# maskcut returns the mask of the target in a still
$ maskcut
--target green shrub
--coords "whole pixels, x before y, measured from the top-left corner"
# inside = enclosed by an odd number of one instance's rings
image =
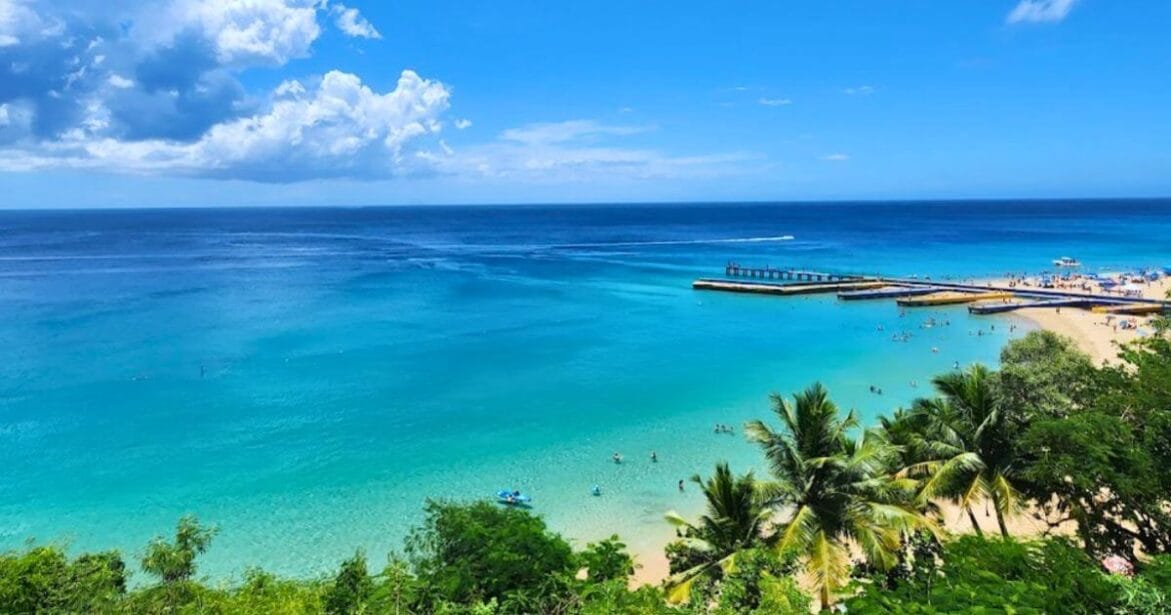
[[[512,593],[528,601],[558,590],[575,572],[573,551],[565,540],[547,529],[543,520],[523,510],[482,502],[468,504],[428,501],[425,507],[426,517],[422,525],[412,530],[406,542],[407,553],[428,593],[424,600],[434,602],[445,601],[467,604],[495,599],[502,601]]]
[[[365,555],[359,551],[351,558],[343,562],[332,586],[326,591],[324,599],[325,613],[332,615],[349,615],[362,612],[373,592],[373,582],[368,573]]]
[[[617,535],[612,536],[596,543],[588,544],[586,550],[580,554],[579,559],[582,566],[587,570],[588,578],[591,582],[603,582],[617,579],[624,580],[634,573],[634,561]]]
[[[1061,613],[1076,614],[1108,613],[1119,603],[1119,590],[1084,552],[1065,540],[1053,539],[1032,543],[964,537],[944,544],[941,567],[928,566],[928,574],[914,574],[887,587],[874,583],[862,583],[859,594],[846,602],[850,613],[934,613],[977,612],[1052,613],[1058,604]]]
[[[33,547],[22,553],[11,553],[0,555],[0,612],[25,613],[48,612],[95,612],[111,610],[126,591],[125,566],[120,556],[115,552],[82,555],[71,562],[60,547]]]

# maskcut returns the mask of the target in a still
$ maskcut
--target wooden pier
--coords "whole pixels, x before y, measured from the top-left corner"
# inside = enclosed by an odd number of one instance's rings
[[[1106,313],[1141,315],[1171,312],[1171,301],[1134,297],[1118,297],[1097,295],[1087,292],[1025,287],[1007,287],[988,284],[971,284],[926,279],[860,275],[774,267],[748,267],[732,262],[725,266],[725,278],[703,278],[695,280],[692,285],[695,290],[717,291],[788,296],[836,292],[838,299],[846,301],[881,299],[893,299],[902,307],[941,306],[968,304],[969,313],[977,314],[997,314],[1024,308],[1042,307],[1075,307]]]
[[[816,281],[821,282],[849,281],[862,279],[866,276],[851,275],[778,268],[767,266],[762,268],[744,267],[736,263],[728,263],[725,268],[725,278],[747,278],[771,280]]]
[[[838,299],[849,301],[883,299],[896,299],[906,297],[912,297],[930,294],[940,292],[941,289],[934,287],[909,287],[884,285],[883,287],[875,290],[845,291],[838,294]]]
[[[1049,299],[1029,301],[1016,301],[1008,303],[987,303],[968,306],[969,313],[982,315],[1002,313],[1029,308],[1051,308],[1068,307],[1088,309],[1094,307],[1095,302],[1087,299],[1073,298],[1069,299]]]
[[[694,281],[692,285],[693,289],[746,293],[781,295],[785,296],[824,293],[832,293],[842,291],[853,291],[880,288],[886,285],[882,282],[870,280],[843,281],[819,283],[780,284],[715,279],[706,278]]]
[[[999,291],[973,292],[943,291],[916,297],[908,297],[895,300],[897,304],[904,307],[921,307],[962,304],[980,301],[1003,300],[1011,299],[1014,295],[1010,292]]]

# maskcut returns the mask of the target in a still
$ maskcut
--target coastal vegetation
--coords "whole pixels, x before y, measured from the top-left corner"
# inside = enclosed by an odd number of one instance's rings
[[[360,551],[340,564],[335,574],[313,579],[289,579],[251,568],[236,582],[210,582],[199,577],[199,557],[214,547],[216,530],[193,517],[181,518],[172,537],[153,539],[133,564],[117,552],[71,554],[60,546],[33,545],[0,556],[0,613],[325,613],[782,614],[843,607],[848,613],[1112,613],[1141,615],[1171,612],[1171,473],[1171,341],[1158,334],[1121,348],[1119,362],[1098,368],[1066,340],[1049,332],[1034,332],[1004,348],[998,370],[975,366],[938,375],[932,393],[865,429],[853,413],[840,411],[825,388],[815,384],[787,399],[774,394],[770,421],[750,421],[745,434],[763,452],[762,474],[737,474],[720,462],[709,477],[694,476],[704,496],[705,510],[693,521],[668,512],[679,538],[666,547],[671,576],[660,586],[634,586],[630,580],[637,563],[617,535],[577,549],[528,510],[485,502],[429,501],[400,553],[375,561]],[[1042,530],[1025,532],[1020,521],[1027,519]],[[958,520],[967,521],[973,533],[962,533]]]

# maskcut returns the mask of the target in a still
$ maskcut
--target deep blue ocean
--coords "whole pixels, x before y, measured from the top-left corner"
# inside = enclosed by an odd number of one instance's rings
[[[818,379],[868,421],[926,392],[926,380],[957,362],[994,362],[1009,333],[1009,320],[969,316],[963,307],[910,311],[905,317],[888,301],[839,303],[831,296],[786,298],[704,293],[689,288],[694,277],[722,275],[725,262],[951,278],[1043,271],[1059,256],[1076,256],[1092,271],[1171,265],[1171,201],[1107,201],[232,209],[0,212],[0,548],[18,547],[31,537],[84,549],[118,548],[133,559],[151,536],[169,532],[179,516],[190,511],[222,528],[201,569],[213,577],[237,576],[247,563],[298,576],[320,574],[362,546],[377,565],[419,518],[425,497],[478,498],[513,486],[530,493],[553,528],[582,541],[618,532],[638,549],[653,549],[670,534],[661,514],[700,506],[694,486],[680,495],[675,483],[726,459],[739,471],[761,466],[758,453],[738,433],[743,420],[768,416],[768,393],[790,393]],[[736,436],[712,433],[716,422],[737,426]],[[899,330],[913,334],[909,342],[890,341]],[[921,327],[931,317],[951,326]]]

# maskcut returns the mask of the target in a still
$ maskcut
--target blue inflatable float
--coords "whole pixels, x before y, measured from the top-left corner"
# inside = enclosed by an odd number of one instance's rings
[[[531,504],[532,500],[530,496],[522,494],[521,492],[513,490],[502,489],[497,492],[498,502],[505,505],[527,507]]]

